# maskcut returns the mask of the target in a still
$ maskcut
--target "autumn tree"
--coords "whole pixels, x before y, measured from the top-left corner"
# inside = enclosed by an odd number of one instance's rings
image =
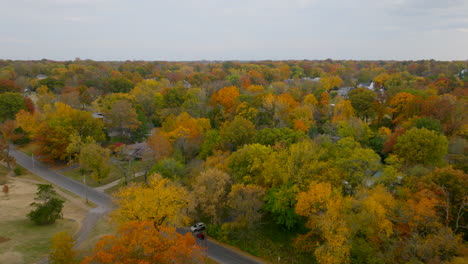
[[[4,161],[7,165],[8,168],[11,169],[11,164],[14,163],[15,159],[10,154],[10,147],[16,139],[20,138],[22,136],[18,134],[17,135],[16,130],[17,126],[15,121],[11,120],[9,120],[0,125],[0,161]]]
[[[90,176],[96,181],[99,182],[108,176],[110,172],[109,159],[110,161],[110,150],[103,148],[96,143],[92,142],[82,146],[80,150],[79,156],[79,160],[80,166],[84,171],[90,172]]]
[[[264,198],[265,192],[263,188],[255,185],[249,185],[237,184],[232,186],[231,191],[228,196],[227,204],[230,210],[230,214],[234,219],[232,225],[241,228],[251,228],[261,219],[262,215],[261,210],[264,204]]]
[[[172,155],[173,149],[171,143],[168,139],[165,134],[158,130],[154,129],[153,132],[147,141],[149,147],[151,148],[154,160],[158,161],[159,160],[163,158],[169,157]]]
[[[150,177],[148,186],[134,184],[120,189],[115,196],[115,201],[118,207],[114,212],[113,217],[117,222],[122,223],[133,220],[142,221],[152,221],[155,227],[164,226],[175,226],[187,224],[189,219],[186,210],[188,208],[190,200],[188,196],[188,192],[184,188],[179,186],[175,183],[168,179],[163,178],[157,173]]]
[[[228,167],[238,183],[252,184],[253,183],[260,185],[264,185],[265,181],[262,177],[262,173],[264,170],[265,161],[272,152],[271,147],[266,146],[258,144],[252,144],[246,145],[239,149],[230,156],[228,160]]]
[[[192,118],[189,114],[184,112],[176,117],[176,116],[171,115],[164,120],[162,127],[161,135],[167,138],[174,148],[178,148],[184,154],[188,157],[191,157],[198,149],[202,142],[202,139],[205,132],[211,128],[210,123],[208,119],[204,118]]]
[[[97,242],[91,255],[85,258],[81,263],[84,264],[96,264],[133,263],[146,264],[159,263],[163,264],[182,263],[202,263],[202,249],[197,245],[194,237],[189,233],[182,235],[176,232],[175,228],[165,227],[155,228],[152,221],[130,221],[121,226],[116,235],[107,235]]]
[[[141,124],[137,117],[137,113],[129,101],[125,100],[116,100],[112,105],[110,109],[104,111],[105,120],[109,128],[117,130],[122,137],[129,136],[132,131],[138,128]]]
[[[225,87],[214,93],[211,97],[211,101],[216,104],[220,104],[223,108],[225,113],[228,114],[232,113],[235,109],[236,100],[240,93],[238,88],[234,86],[229,86],[231,87]]]
[[[10,80],[0,79],[0,93],[12,92],[15,93],[20,93],[22,89],[13,81]]]
[[[332,89],[341,85],[343,81],[339,76],[329,76],[325,77],[321,77],[319,81],[323,89],[324,89],[327,91]]]
[[[307,217],[307,227],[312,230],[304,235],[299,236],[296,241],[296,245],[301,251],[308,252],[313,252],[319,263],[328,264],[337,263],[349,263],[350,251],[351,247],[349,239],[351,234],[344,217],[344,211],[346,208],[346,200],[336,191],[334,191],[329,183],[325,183],[311,182],[307,191],[297,194],[297,203],[295,209],[297,214]],[[323,243],[316,247],[311,240],[315,233],[323,239]]]
[[[391,108],[393,115],[394,122],[399,122],[410,117],[413,113],[411,111],[412,104],[414,104],[415,96],[409,93],[406,93],[402,92],[404,93],[399,93],[397,94],[390,100],[389,105]]]
[[[351,101],[347,100],[342,100],[335,104],[333,117],[332,121],[335,122],[344,121],[348,120],[352,117],[354,116],[354,110],[351,104]]]
[[[71,141],[71,135],[77,135],[83,139],[90,137],[96,141],[100,141],[104,139],[103,126],[102,122],[92,117],[91,113],[74,109],[67,105],[62,103],[57,103],[52,107],[47,107],[43,117],[39,124],[40,124],[35,133],[35,140],[40,146],[39,152],[44,160],[64,160],[69,156],[66,150]],[[25,121],[30,119],[29,117]]]
[[[200,173],[194,180],[192,186],[195,199],[200,212],[211,219],[210,223],[216,224],[220,224],[223,209],[225,206],[227,198],[228,190],[231,184],[231,177],[226,173],[217,169],[211,168]]]
[[[54,235],[51,240],[51,251],[48,259],[50,264],[70,264],[77,263],[76,256],[77,254],[73,248],[74,246],[74,241],[71,235],[67,232],[59,232]]]
[[[440,200],[444,201],[444,216],[446,224],[449,224],[453,228],[454,232],[458,232],[468,228],[462,223],[467,223],[467,217],[465,216],[468,211],[468,174],[460,170],[457,170],[450,167],[443,168],[437,168],[430,174],[424,177],[424,182],[428,183],[430,189],[440,196]]]
[[[445,136],[437,134],[436,132],[425,129],[412,128],[402,135],[398,137],[394,152],[406,162],[412,164],[436,164],[440,163],[447,152],[448,142]]]

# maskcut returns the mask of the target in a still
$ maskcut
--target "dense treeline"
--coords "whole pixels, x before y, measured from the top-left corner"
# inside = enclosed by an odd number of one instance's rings
[[[300,257],[285,259],[291,262],[307,259],[323,263],[461,263],[466,260],[468,186],[467,165],[468,118],[467,114],[468,62],[408,61],[271,61],[249,62],[99,62],[77,59],[69,62],[39,61],[0,61],[0,120],[16,123],[3,130],[3,142],[25,143],[32,141],[39,145],[38,155],[44,160],[58,162],[76,159],[88,161],[86,168],[98,179],[106,177],[108,154],[118,155],[115,143],[145,142],[150,149],[138,157],[156,177],[147,177],[147,185],[124,188],[116,195],[119,207],[115,214],[116,222],[151,221],[156,226],[188,224],[188,219],[209,222],[209,233],[219,239],[245,247],[253,246],[238,241],[255,240],[262,225],[268,225],[289,236],[285,242]],[[162,200],[175,201],[165,210],[152,208]],[[144,191],[154,195],[138,196]],[[254,253],[263,254],[261,250],[250,250]],[[99,153],[107,158],[98,159]]]

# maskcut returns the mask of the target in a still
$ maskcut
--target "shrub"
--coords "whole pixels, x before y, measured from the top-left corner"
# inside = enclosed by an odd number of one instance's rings
[[[23,174],[24,173],[24,169],[21,167],[18,166],[14,168],[14,174],[17,176],[19,176]]]
[[[57,195],[51,184],[38,184],[38,189],[35,200],[40,202],[34,202],[30,205],[36,208],[27,215],[29,219],[38,225],[46,225],[55,223],[56,220],[62,218],[62,210],[64,201],[58,198]]]

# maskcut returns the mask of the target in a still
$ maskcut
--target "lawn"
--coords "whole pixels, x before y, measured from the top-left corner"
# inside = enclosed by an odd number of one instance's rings
[[[49,250],[50,240],[53,234],[63,231],[73,231],[77,229],[78,223],[71,219],[64,219],[57,221],[54,225],[40,226],[33,224],[29,219],[23,218],[21,219],[5,221],[0,220],[0,235],[10,240],[0,243],[0,263],[7,263],[11,264],[16,263],[33,263],[46,256]]]
[[[72,200],[66,200],[63,211],[63,219],[58,220],[54,225],[40,226],[34,225],[26,216],[31,209],[30,205],[34,200],[35,194],[37,190],[36,182],[44,182],[33,175],[27,174],[19,177],[8,178],[9,193],[7,195],[0,193],[0,227],[0,263],[7,263],[11,264],[20,263],[34,263],[48,254],[51,237],[57,232],[66,231],[73,234],[78,230],[80,224],[86,213],[86,209],[81,207],[76,204],[75,198],[66,196]],[[6,171],[6,167],[0,166],[0,172]]]
[[[111,164],[111,168],[109,176],[107,178],[103,179],[99,182],[98,182],[89,176],[86,177],[86,181],[88,186],[95,187],[103,186],[104,185],[114,181],[122,178],[124,176],[123,175],[119,168]],[[62,174],[82,183],[83,181],[83,177],[80,171],[80,168],[73,168],[75,169],[68,170],[64,172],[62,172]]]

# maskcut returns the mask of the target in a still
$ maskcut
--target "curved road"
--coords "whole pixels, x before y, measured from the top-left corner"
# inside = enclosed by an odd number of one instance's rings
[[[15,158],[17,163],[42,178],[83,198],[87,196],[89,200],[99,206],[90,210],[83,223],[76,239],[76,243],[78,244],[85,240],[99,218],[110,210],[113,206],[111,197],[104,193],[88,187],[81,183],[52,170],[40,162],[25,154],[12,148],[10,154]],[[208,256],[214,260],[222,264],[259,264],[263,263],[246,256],[212,241],[207,241]]]

